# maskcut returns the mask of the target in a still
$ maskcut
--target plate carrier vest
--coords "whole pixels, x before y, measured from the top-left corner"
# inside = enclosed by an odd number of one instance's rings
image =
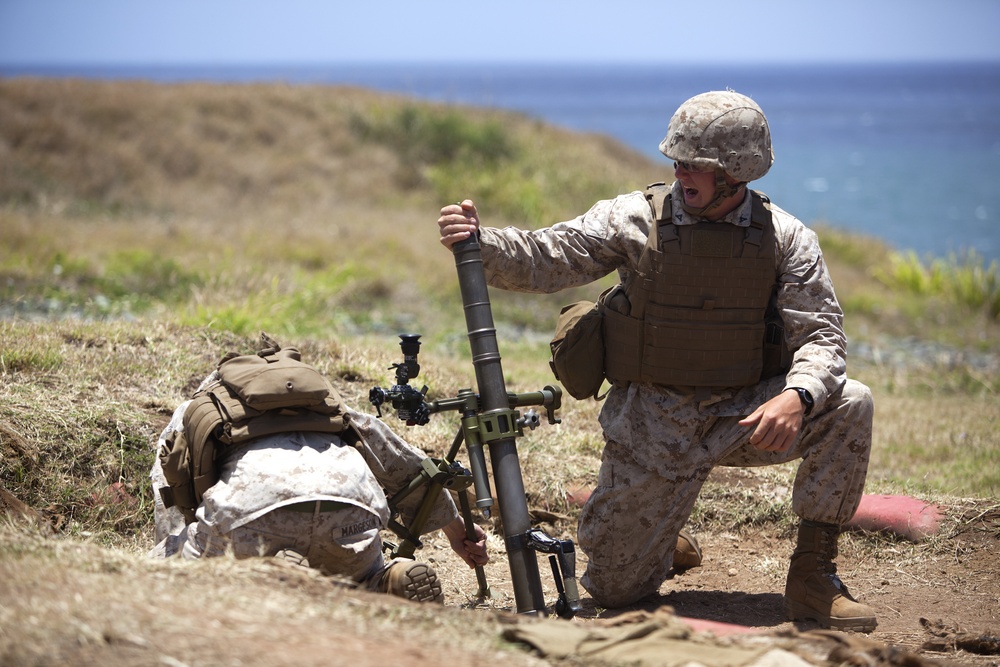
[[[753,190],[750,226],[741,227],[727,223],[702,222],[691,225],[676,225],[671,221],[670,186],[659,182],[645,192],[656,219],[634,275],[625,287],[625,299],[611,299],[604,308],[605,372],[612,384],[623,384],[636,381],[691,388],[721,388],[751,386],[764,378],[786,372],[792,358],[784,343],[784,330],[774,305],[778,285],[775,264],[776,240],[768,198]]]

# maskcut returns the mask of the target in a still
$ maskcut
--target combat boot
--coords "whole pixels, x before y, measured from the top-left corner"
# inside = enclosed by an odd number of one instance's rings
[[[432,567],[422,562],[405,560],[401,560],[391,564],[382,576],[377,590],[416,602],[426,602],[443,603],[444,599],[441,583]]]
[[[679,533],[678,538],[673,557],[673,567],[679,570],[684,570],[700,566],[702,562],[702,552],[696,538],[685,529],[681,529]]]
[[[317,571],[312,570],[309,562],[306,556],[294,549],[286,548],[278,551],[274,554],[273,559],[282,566],[300,572],[308,572],[314,575]],[[319,570],[320,573],[325,574],[325,571]]]
[[[298,551],[288,548],[280,550],[274,554],[274,558],[285,563],[289,564],[294,567],[307,569],[310,567],[308,559]]]
[[[878,623],[872,608],[855,600],[836,574],[837,541],[841,529],[837,525],[803,520],[799,526],[797,544],[792,557],[787,579],[784,600],[784,612],[791,621],[812,620],[828,628],[866,632],[872,632]]]

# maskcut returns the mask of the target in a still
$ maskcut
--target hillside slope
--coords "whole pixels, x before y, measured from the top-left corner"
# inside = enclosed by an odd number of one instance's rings
[[[190,84],[19,79],[0,81],[0,515],[0,664],[96,664],[434,664],[464,660],[517,664],[599,665],[582,650],[541,658],[513,639],[512,597],[502,533],[485,519],[494,560],[487,573],[496,598],[478,603],[473,574],[456,561],[439,538],[428,538],[420,556],[433,562],[448,582],[446,609],[426,608],[339,589],[328,581],[261,562],[160,563],[143,557],[152,540],[149,471],[156,436],[173,410],[226,351],[248,351],[261,327],[303,350],[354,406],[366,410],[369,389],[391,383],[399,332],[424,332],[421,376],[432,398],[449,397],[475,382],[452,257],[438,245],[434,224],[440,204],[473,195],[491,224],[535,225],[578,214],[594,201],[663,177],[665,170],[607,139],[560,130],[517,114],[433,105],[357,89],[315,86]],[[701,620],[751,625],[765,634],[750,644],[790,649],[812,664],[918,664],[930,656],[985,667],[997,659],[974,654],[954,627],[988,637],[1000,614],[996,556],[1000,534],[996,501],[1000,446],[997,322],[950,300],[895,292],[872,276],[887,254],[879,244],[821,230],[851,334],[851,374],[872,386],[878,405],[870,491],[917,494],[940,505],[946,517],[940,535],[918,543],[857,531],[844,538],[841,572],[859,594],[878,608],[882,624],[871,640],[833,653],[828,637],[815,648],[780,616],[780,593],[792,538],[789,488],[794,468],[726,472],[706,485],[690,522],[706,549],[706,566],[667,582],[658,597],[621,613],[599,609],[587,598],[575,626],[603,628],[615,623],[641,623],[668,607]],[[559,427],[544,425],[518,442],[532,517],[556,536],[574,538],[578,494],[594,483],[600,458],[599,404],[565,398]],[[532,392],[551,382],[547,340],[559,305],[600,291],[593,285],[555,296],[492,294],[509,389]],[[387,421],[434,456],[443,453],[454,436],[457,419],[443,415],[417,430],[386,416]],[[728,643],[685,635],[687,645]],[[543,561],[546,596],[555,595]]]

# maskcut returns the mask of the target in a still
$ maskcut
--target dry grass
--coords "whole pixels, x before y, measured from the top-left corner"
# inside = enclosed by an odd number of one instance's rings
[[[474,657],[510,664],[538,664],[533,658],[497,647],[495,620],[423,613],[387,602],[349,597],[313,582],[254,563],[152,564],[139,558],[152,539],[148,472],[156,435],[174,408],[226,351],[249,351],[260,328],[301,349],[357,408],[369,411],[368,390],[393,383],[389,366],[399,360],[398,332],[422,332],[421,378],[431,398],[452,396],[475,383],[452,257],[438,245],[433,226],[439,205],[472,192],[487,211],[511,211],[521,204],[538,214],[568,219],[597,199],[656,180],[663,169],[605,139],[556,130],[514,114],[466,109],[458,121],[447,108],[426,105],[445,122],[474,132],[497,122],[520,154],[501,168],[404,159],[409,153],[357,135],[357,118],[391,117],[412,102],[365,91],[313,86],[225,86],[0,79],[0,486],[41,514],[63,539],[54,540],[5,526],[0,547],[0,656],[15,663],[220,664],[211,636],[230,635],[248,665],[266,643],[295,636],[319,654],[359,655],[376,649],[362,634],[397,633],[400,618],[418,628],[404,642],[419,647],[399,664],[420,664],[440,654],[460,659],[454,635],[469,636]],[[953,504],[996,496],[1000,426],[997,321],[945,301],[896,293],[871,277],[880,255],[879,245],[821,229],[852,341],[852,374],[875,390],[877,413],[870,492],[909,492]],[[517,441],[530,507],[570,537],[577,509],[566,498],[576,487],[594,484],[602,443],[596,419],[600,404],[564,398],[560,426],[543,425]],[[550,383],[547,342],[559,306],[600,292],[596,285],[553,296],[491,293],[508,390],[535,391]],[[712,479],[691,521],[710,533],[789,532],[786,496],[790,467],[779,467],[749,481]],[[407,428],[387,414],[387,421],[432,455],[443,454],[458,427],[457,415],[440,414],[426,427]],[[194,615],[164,616],[164,609],[195,609],[206,602],[193,583],[206,571],[220,581],[210,632],[200,632]],[[486,220],[487,224],[525,223],[507,212]],[[285,664],[308,664],[305,649]],[[260,615],[245,610],[261,599]]]
[[[75,521],[82,502],[121,480],[136,499],[147,493],[130,466],[146,463],[146,446],[163,418],[222,353],[249,342],[262,328],[313,353],[314,362],[340,380],[344,393],[363,409],[370,386],[391,384],[390,364],[398,360],[397,332],[423,332],[423,377],[432,397],[451,396],[473,382],[452,257],[438,245],[432,225],[441,202],[441,173],[464,189],[466,172],[491,174],[500,181],[517,172],[563,217],[571,217],[599,197],[646,184],[661,168],[605,139],[550,128],[516,114],[415,104],[397,96],[326,86],[176,85],[21,79],[0,81],[0,170],[0,208],[5,240],[0,252],[1,312],[23,318],[0,324],[0,407],[11,434],[0,443],[9,452],[20,441],[26,451],[4,462],[4,482],[92,532],[100,521]],[[994,397],[1000,386],[997,322],[939,300],[919,300],[893,292],[871,276],[884,252],[877,243],[820,227],[852,340],[852,374],[873,387],[879,402],[872,483],[919,492],[995,495],[1000,420]],[[601,445],[595,424],[599,404],[566,398],[560,427],[542,426],[519,442],[533,502],[551,511],[567,512],[566,492],[593,482]],[[597,285],[557,295],[491,294],[508,386],[511,391],[534,391],[553,382],[547,367],[549,333],[560,304],[597,293]],[[439,415],[427,427],[406,430],[410,440],[440,454],[458,427],[455,415]],[[516,158],[467,169],[468,148],[497,141]],[[78,488],[41,493],[41,480],[63,479],[69,470]],[[122,517],[126,533],[142,530],[143,500],[132,517]],[[84,446],[70,456],[58,445],[69,433]],[[909,339],[942,346],[930,358]],[[484,211],[510,209],[503,199],[484,204]],[[41,461],[50,462],[41,476],[27,473]],[[503,197],[501,190],[485,187],[483,197]],[[391,133],[387,143],[372,128]],[[79,316],[111,321],[86,323]]]
[[[238,664],[307,665],[336,664],[375,665],[392,655],[394,664],[419,665],[438,660],[473,660],[515,665],[540,664],[524,652],[500,643],[497,617],[486,614],[463,614],[460,610],[418,606],[385,596],[344,589],[313,573],[302,573],[269,560],[234,561],[225,557],[196,563],[148,560],[132,553],[106,549],[85,541],[44,539],[32,530],[2,522],[0,526],[0,657],[4,665],[234,665]]]
[[[995,396],[986,394],[977,396],[953,395],[925,397],[887,395],[881,398],[876,410],[885,415],[898,415],[894,418],[886,416],[877,420],[877,432],[872,454],[872,484],[910,493],[959,497],[976,496],[984,498],[1000,497],[1000,405]],[[950,471],[946,479],[939,474],[942,468]]]

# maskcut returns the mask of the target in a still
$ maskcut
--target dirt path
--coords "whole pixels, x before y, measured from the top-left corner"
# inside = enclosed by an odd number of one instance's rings
[[[848,532],[840,540],[839,574],[857,598],[876,608],[880,625],[867,637],[936,660],[983,667],[1000,665],[1000,579],[1000,506],[972,502],[941,508],[946,512],[939,535],[914,543],[889,535]],[[815,625],[788,623],[782,613],[781,596],[793,541],[765,528],[740,535],[703,533],[697,534],[705,556],[703,566],[677,575],[660,587],[659,597],[625,609],[602,610],[581,590],[583,611],[573,622],[589,622],[640,610],[652,612],[664,606],[672,607],[676,614],[685,618],[750,627],[760,632],[779,633],[814,630]],[[431,560],[449,584],[448,605],[465,606],[477,586],[474,574],[453,561],[443,542],[430,540],[422,556]],[[496,555],[486,571],[494,597],[484,605],[509,610],[515,609],[505,554]],[[554,600],[556,593],[546,562],[539,561],[547,600]],[[993,651],[991,655],[979,655],[985,637]],[[578,575],[584,571],[584,555],[577,553]]]

